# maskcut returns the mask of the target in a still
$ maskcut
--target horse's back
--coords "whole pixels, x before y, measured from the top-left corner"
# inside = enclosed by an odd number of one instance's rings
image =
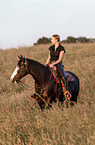
[[[76,101],[77,103],[77,99],[79,92],[79,79],[77,75],[72,72],[68,71],[65,71],[65,74],[71,75],[70,78],[74,78],[75,79],[69,79],[67,80],[72,80],[68,82],[70,90],[72,88],[73,91],[71,101]],[[73,77],[71,77],[71,76],[72,76]]]
[[[69,71],[65,71],[65,75],[68,74],[69,76],[69,74],[76,80],[74,81],[78,81],[79,83],[79,79],[77,75],[72,72]]]

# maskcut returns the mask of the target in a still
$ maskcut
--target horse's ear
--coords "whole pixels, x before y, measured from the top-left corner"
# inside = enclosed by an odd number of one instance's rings
[[[21,60],[23,60],[23,56],[21,55],[17,57]]]
[[[24,56],[20,55],[21,59],[23,59],[23,57]]]
[[[18,57],[20,59],[21,59],[19,55]]]

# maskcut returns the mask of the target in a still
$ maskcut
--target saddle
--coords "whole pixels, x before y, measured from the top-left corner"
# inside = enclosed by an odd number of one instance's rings
[[[55,83],[60,83],[59,76],[58,78],[58,73],[56,67],[54,66],[52,70],[50,67],[50,69],[55,80]]]
[[[52,73],[54,77],[55,79],[56,77],[56,83],[59,83],[60,78],[59,78],[56,66],[54,66],[52,70],[51,68]],[[70,81],[71,82],[75,81],[74,77],[68,72],[64,72],[65,74],[65,78],[69,84]]]
[[[65,77],[67,81],[68,82],[72,82],[76,80],[74,78],[69,72],[65,72]]]
[[[65,100],[68,101],[69,100],[70,102],[71,94],[69,93],[70,92],[66,90],[66,87],[62,80],[62,78],[58,77],[57,67],[56,69],[55,65],[52,70],[51,68],[51,71],[53,75],[54,79],[55,77],[55,82],[60,84],[61,82],[63,92],[65,97]],[[65,72],[65,78],[69,84],[69,82],[71,82],[75,81],[74,77],[68,72]]]

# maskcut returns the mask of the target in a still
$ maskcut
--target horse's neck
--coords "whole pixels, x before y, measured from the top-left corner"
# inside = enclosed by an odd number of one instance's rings
[[[46,69],[45,66],[38,62],[30,59],[26,60],[28,61],[28,67],[30,74],[31,75],[32,75],[35,81],[40,85],[44,85],[45,83],[45,79],[48,79],[46,78],[45,77],[45,73]]]

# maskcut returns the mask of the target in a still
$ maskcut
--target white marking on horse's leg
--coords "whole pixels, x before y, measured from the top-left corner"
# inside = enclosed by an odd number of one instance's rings
[[[10,78],[10,79],[12,82],[15,76],[16,76],[19,69],[19,67],[17,66],[12,74]]]

